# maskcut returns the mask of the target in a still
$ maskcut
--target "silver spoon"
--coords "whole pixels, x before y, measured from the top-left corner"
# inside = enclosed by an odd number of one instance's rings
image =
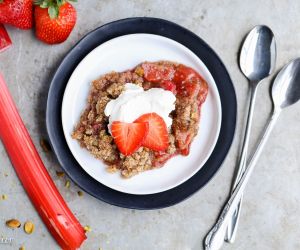
[[[276,48],[275,39],[272,31],[267,26],[259,25],[253,28],[249,33],[246,38],[241,49],[240,56],[240,68],[244,75],[249,79],[251,90],[250,102],[245,132],[239,164],[237,168],[237,172],[232,188],[232,193],[245,170],[247,160],[249,140],[252,123],[253,112],[255,103],[257,88],[261,80],[269,76],[274,70],[276,59]],[[241,199],[237,206],[237,208],[231,219],[228,223],[227,231],[224,239],[232,244],[234,242],[237,230],[237,225],[239,220],[242,201],[242,196]]]
[[[264,132],[254,153],[248,162],[247,166],[244,173],[226,204],[217,222],[208,234],[204,243],[206,250],[213,250],[220,249],[224,241],[223,239],[223,235],[227,225],[242,195],[247,183],[265,144],[282,110],[287,107],[297,102],[300,98],[300,58],[297,58],[285,66],[278,74],[273,84],[272,89],[273,111]]]

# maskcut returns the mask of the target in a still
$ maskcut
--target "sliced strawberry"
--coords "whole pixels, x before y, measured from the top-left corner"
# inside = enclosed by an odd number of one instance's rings
[[[169,81],[173,78],[175,71],[174,67],[170,65],[159,65],[152,63],[143,63],[142,66],[144,73],[144,77],[147,81],[154,82]]]
[[[1,52],[9,48],[12,44],[11,40],[5,28],[1,23],[0,25],[0,52]]]
[[[167,126],[162,117],[161,117],[156,113],[150,113],[142,115],[135,122],[141,123],[145,122],[149,124],[149,131],[145,139],[142,144],[144,146],[150,149],[157,151],[163,151],[167,149],[168,147],[169,142]]]
[[[161,83],[160,82],[160,87],[166,90],[170,91],[174,94],[176,95],[176,85],[171,81],[165,81]]]
[[[130,155],[136,151],[142,144],[145,138],[148,133],[148,123],[143,122],[137,123],[128,123],[116,121],[112,123],[111,131],[115,142],[118,148],[121,153],[127,156]]]

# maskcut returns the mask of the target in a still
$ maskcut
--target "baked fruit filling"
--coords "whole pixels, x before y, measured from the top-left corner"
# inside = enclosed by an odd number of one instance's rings
[[[120,171],[123,177],[130,177],[143,171],[163,166],[167,160],[176,155],[188,155],[193,138],[197,135],[199,126],[201,106],[205,102],[208,92],[208,86],[205,80],[193,69],[182,64],[166,61],[143,62],[131,70],[123,72],[112,72],[104,75],[92,82],[91,88],[88,98],[88,103],[79,121],[72,134],[73,138],[79,141],[80,145],[88,150],[92,155],[106,163],[109,172]]]

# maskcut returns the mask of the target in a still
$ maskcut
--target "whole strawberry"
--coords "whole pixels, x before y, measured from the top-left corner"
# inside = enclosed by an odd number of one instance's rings
[[[0,0],[0,23],[13,25],[14,26],[21,29],[28,29],[32,28],[33,24],[33,7],[32,0]]]
[[[75,8],[71,4],[66,1],[62,0],[37,0],[34,2],[36,6],[34,11],[36,34],[37,38],[46,43],[50,44],[54,44],[63,42],[67,39],[74,27],[76,22],[76,16],[77,16]],[[76,0],[71,0],[74,2]]]

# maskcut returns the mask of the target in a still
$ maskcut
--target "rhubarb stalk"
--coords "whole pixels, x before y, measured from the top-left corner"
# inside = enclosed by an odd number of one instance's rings
[[[68,207],[61,196],[46,169],[17,110],[3,78],[0,72],[0,136],[17,174],[33,204],[44,222],[55,239],[63,250],[71,250],[78,249],[82,243],[86,238],[83,228]]]

